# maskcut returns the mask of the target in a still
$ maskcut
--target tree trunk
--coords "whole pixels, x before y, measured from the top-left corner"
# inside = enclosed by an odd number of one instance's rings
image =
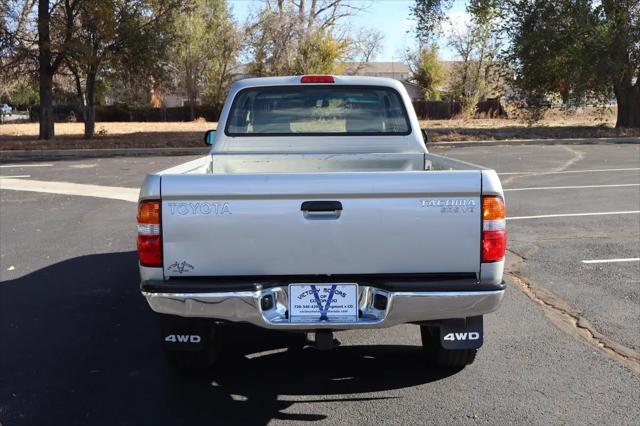
[[[298,16],[299,24],[301,32],[304,32],[305,16],[305,0],[299,0],[298,11]]]
[[[188,66],[186,70],[185,88],[189,104],[189,121],[195,121],[195,106],[196,92],[197,78],[194,74],[193,68]]]
[[[189,104],[189,119],[190,121],[194,121],[195,119],[195,102],[193,97],[190,97]]]
[[[39,118],[39,140],[49,140],[53,139],[55,135],[54,130],[54,117],[52,93],[52,76],[50,73],[41,71],[39,79],[40,81],[40,95]]]
[[[311,3],[308,20],[307,27],[308,31],[309,29],[310,31],[315,23],[316,15],[317,4],[317,0],[312,0]]]
[[[86,106],[83,92],[81,79],[79,73],[76,68],[72,66],[68,66],[72,72],[74,79],[76,87],[76,93],[78,105],[81,113],[81,119],[83,123],[86,122]]]
[[[39,72],[39,89],[40,97],[39,120],[39,140],[49,140],[54,138],[54,125],[52,89],[53,71],[51,64],[51,51],[49,25],[50,17],[48,0],[40,0],[38,7],[38,22]]]
[[[221,105],[223,100],[219,99],[222,97],[222,89],[226,76],[228,63],[225,61],[223,65],[223,67],[220,73],[214,99],[214,104],[217,110],[220,104]]]
[[[619,128],[640,127],[640,86],[637,81],[635,84],[625,83],[619,84],[614,87],[614,92],[616,97],[618,110],[617,115],[616,127]]]
[[[86,103],[85,114],[84,139],[90,139],[93,137],[95,130],[95,86],[96,76],[95,72],[87,73],[86,84]]]

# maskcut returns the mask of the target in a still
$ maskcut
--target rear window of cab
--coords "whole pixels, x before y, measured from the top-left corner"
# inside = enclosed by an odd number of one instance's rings
[[[280,86],[254,87],[241,90],[234,99],[227,120],[225,134],[229,136],[306,136],[329,135],[356,136],[369,135],[406,135],[412,132],[403,99],[396,90],[388,87],[328,85],[300,86]]]

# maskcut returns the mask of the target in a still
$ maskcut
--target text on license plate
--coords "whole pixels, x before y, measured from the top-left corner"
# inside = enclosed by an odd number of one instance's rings
[[[357,284],[353,283],[333,284],[314,284],[307,283],[303,284],[289,284],[289,314],[290,322],[317,322],[321,321],[338,322],[356,322],[358,318],[357,291]]]

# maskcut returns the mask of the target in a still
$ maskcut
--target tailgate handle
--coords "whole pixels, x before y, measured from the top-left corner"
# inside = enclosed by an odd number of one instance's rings
[[[304,201],[301,206],[301,211],[308,212],[331,212],[342,211],[342,206],[341,202],[337,201]]]
[[[334,220],[340,217],[342,210],[342,204],[338,201],[304,201],[301,206],[301,210],[305,219],[312,220]]]

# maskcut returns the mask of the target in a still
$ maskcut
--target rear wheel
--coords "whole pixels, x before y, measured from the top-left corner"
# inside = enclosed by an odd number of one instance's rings
[[[463,367],[473,363],[477,353],[477,349],[468,349],[450,350],[442,348],[440,341],[440,331],[438,327],[428,326],[420,326],[422,344],[428,359],[439,366],[446,367]]]
[[[218,358],[221,350],[221,333],[219,327],[210,320],[195,318],[185,318],[166,315],[161,315],[161,324],[164,353],[169,364],[174,368],[185,371],[207,369],[214,365]]]

